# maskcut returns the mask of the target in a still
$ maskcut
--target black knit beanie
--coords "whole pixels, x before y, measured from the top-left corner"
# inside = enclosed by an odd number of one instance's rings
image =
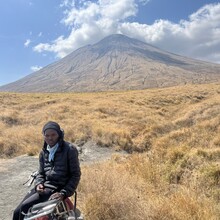
[[[51,121],[50,121],[48,122],[44,125],[44,126],[42,130],[42,133],[45,134],[45,132],[47,129],[51,129],[56,130],[60,137],[64,136],[62,135],[63,133],[61,129],[59,124],[55,122]]]

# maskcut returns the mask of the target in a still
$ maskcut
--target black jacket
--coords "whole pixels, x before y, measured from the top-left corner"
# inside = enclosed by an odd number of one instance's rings
[[[80,179],[81,174],[78,157],[78,152],[75,146],[67,142],[62,140],[59,145],[54,157],[53,161],[49,162],[49,152],[46,148],[46,143],[39,155],[39,173],[36,179],[36,185],[41,184],[39,183],[45,184],[45,183],[53,185],[58,187],[58,191],[63,192],[67,198],[72,195],[76,189]]]

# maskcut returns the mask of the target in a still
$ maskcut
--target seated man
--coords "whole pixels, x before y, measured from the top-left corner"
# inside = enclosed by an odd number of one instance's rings
[[[77,187],[80,180],[81,173],[79,163],[78,156],[78,152],[76,148],[71,144],[65,141],[64,140],[64,134],[60,127],[58,123],[50,121],[45,124],[42,131],[44,138],[44,143],[43,148],[39,156],[39,173],[36,178],[36,186],[26,195],[22,201],[14,211],[13,220],[22,220],[25,216],[21,213],[27,213],[28,209],[35,204],[46,201],[49,199],[63,199],[72,196]],[[55,191],[51,189],[46,187],[47,184],[52,185],[56,187]]]

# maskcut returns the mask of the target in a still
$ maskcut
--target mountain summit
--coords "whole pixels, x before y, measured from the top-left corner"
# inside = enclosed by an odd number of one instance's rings
[[[135,39],[119,34],[115,34],[107,37],[93,45],[88,45],[73,52],[59,61],[45,67],[40,70],[29,75],[17,81],[0,87],[0,91],[27,92],[67,92],[71,91],[78,92],[91,92],[96,91],[119,90],[140,89],[162,87],[187,84],[188,83],[206,83],[220,81],[220,65],[192,59],[167,52]]]

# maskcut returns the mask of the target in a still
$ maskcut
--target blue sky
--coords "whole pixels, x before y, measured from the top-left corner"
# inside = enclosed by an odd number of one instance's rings
[[[194,58],[217,63],[220,63],[220,1],[202,0],[99,0],[95,1],[79,0],[8,0],[0,2],[0,85],[6,84],[17,80],[33,72],[62,58],[78,48],[88,44],[92,44],[111,34],[120,33],[143,41],[170,52]]]

